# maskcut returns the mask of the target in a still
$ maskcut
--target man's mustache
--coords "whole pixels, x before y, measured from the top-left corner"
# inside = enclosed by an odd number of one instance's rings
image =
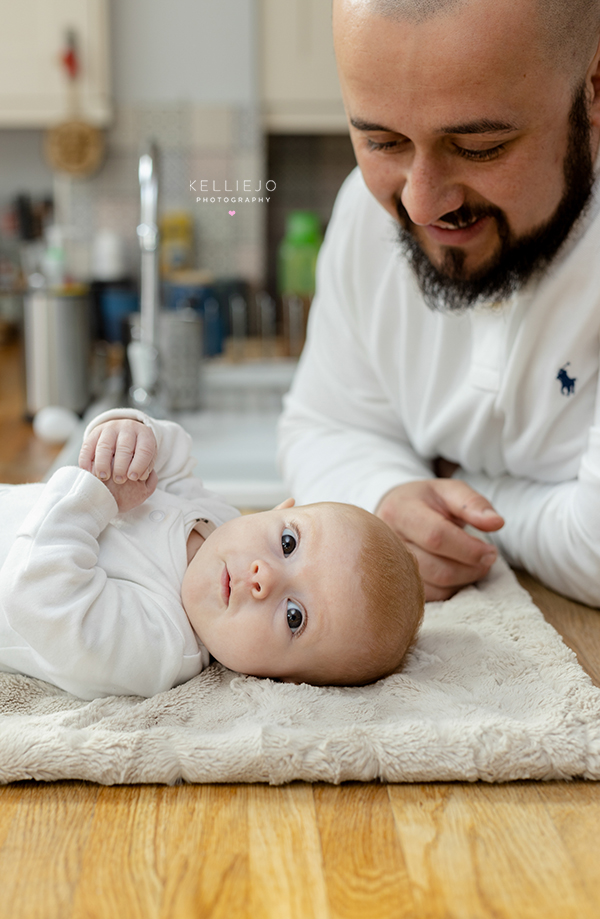
[[[472,205],[465,203],[460,208],[439,217],[435,222],[444,222],[450,226],[459,227],[472,224],[478,220],[487,217],[498,218],[501,213],[500,209],[490,205]],[[396,200],[396,208],[401,225],[406,229],[412,232],[415,225],[411,219],[406,209],[398,197]]]

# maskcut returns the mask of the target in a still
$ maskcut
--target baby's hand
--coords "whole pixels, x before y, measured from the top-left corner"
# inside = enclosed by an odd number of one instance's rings
[[[112,480],[105,481],[104,483],[115,499],[119,509],[119,513],[124,513],[142,504],[155,490],[158,479],[155,471],[152,471],[145,481],[140,480],[136,481],[127,480],[122,484],[117,484]]]
[[[112,478],[116,485],[121,485],[128,480],[146,482],[152,470],[157,451],[156,439],[150,427],[132,419],[114,419],[97,426],[83,443],[79,457],[79,466],[95,475],[106,483]]]

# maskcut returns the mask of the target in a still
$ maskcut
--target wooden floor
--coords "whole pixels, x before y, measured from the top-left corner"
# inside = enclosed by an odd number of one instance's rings
[[[479,784],[389,785],[348,783],[340,787],[298,783],[278,789],[265,786],[141,786],[103,787],[79,782],[25,783],[0,787],[0,917],[15,919],[135,919],[213,917],[232,919],[404,919],[598,919],[600,915],[600,786],[588,783],[517,783],[501,786]],[[14,350],[0,353],[0,481],[32,480],[42,475],[55,454],[32,442],[30,429],[21,422]],[[559,598],[523,574],[522,582],[578,655],[581,663],[600,686],[600,613]]]
[[[48,445],[34,437],[31,425],[24,421],[26,408],[24,392],[24,370],[21,349],[18,341],[7,345],[0,345],[0,483],[14,484],[39,481],[60,451],[60,447]]]

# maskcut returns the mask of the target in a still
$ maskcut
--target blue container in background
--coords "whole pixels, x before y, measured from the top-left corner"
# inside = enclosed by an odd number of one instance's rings
[[[227,318],[223,311],[215,290],[211,285],[181,284],[170,282],[165,285],[165,294],[164,299],[167,309],[174,310],[191,307],[203,318],[203,329],[204,351],[205,355],[210,356],[222,353],[224,342],[227,332]]]
[[[233,333],[231,317],[231,303],[234,298],[241,297],[244,301],[246,305],[246,324],[245,335],[250,334],[250,329],[248,323],[250,311],[249,306],[249,284],[244,280],[237,277],[221,277],[216,280],[213,287],[215,295],[220,305],[224,334],[227,336]]]
[[[110,342],[123,341],[122,330],[123,319],[131,313],[139,311],[139,296],[136,290],[130,288],[106,286],[100,294],[100,305],[101,337]]]

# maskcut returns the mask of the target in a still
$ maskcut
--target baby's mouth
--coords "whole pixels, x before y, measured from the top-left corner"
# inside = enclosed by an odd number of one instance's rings
[[[231,592],[231,579],[226,565],[224,565],[223,571],[221,577],[221,594],[223,598],[225,605],[228,606]]]

